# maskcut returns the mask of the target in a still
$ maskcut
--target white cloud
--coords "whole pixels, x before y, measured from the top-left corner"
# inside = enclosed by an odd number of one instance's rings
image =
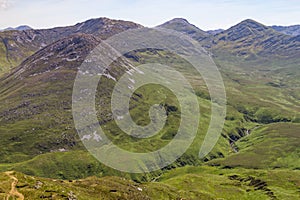
[[[0,0],[0,9],[6,9],[11,5],[11,1],[9,0]]]

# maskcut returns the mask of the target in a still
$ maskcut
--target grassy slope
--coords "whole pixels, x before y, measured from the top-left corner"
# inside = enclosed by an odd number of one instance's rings
[[[16,115],[11,110],[5,117],[9,117],[10,123],[2,123],[1,128],[2,136],[1,145],[4,151],[1,151],[2,163],[19,163],[10,165],[11,167],[33,175],[46,176],[53,174],[52,177],[61,178],[75,178],[88,176],[94,173],[99,174],[101,170],[92,170],[93,173],[85,173],[87,165],[78,168],[82,170],[71,170],[81,161],[75,159],[67,163],[70,167],[64,165],[64,159],[55,159],[55,156],[68,158],[78,150],[84,150],[72,126],[71,107],[71,88],[74,72],[69,66],[75,63],[66,63],[65,69],[59,71],[59,77],[57,72],[47,72],[38,77],[33,77],[27,80],[29,86],[18,91],[19,85],[11,86],[12,89],[4,91],[3,100],[7,103],[1,108],[16,107],[20,114]],[[295,114],[298,108],[296,99],[283,94],[285,88],[279,88],[263,84],[267,81],[259,77],[249,77],[242,73],[248,73],[245,68],[239,67],[239,63],[233,62],[237,65],[224,63],[221,67],[226,86],[228,97],[228,113],[223,135],[214,149],[205,160],[209,160],[221,157],[234,153],[229,144],[229,140],[235,140],[245,135],[245,131],[254,129],[260,123],[270,123],[263,121],[267,116],[270,121],[286,119],[295,120]],[[210,105],[207,99],[207,91],[202,80],[198,78],[187,64],[179,60],[165,61],[164,57],[169,55],[164,52],[150,53],[142,52],[137,55],[141,58],[139,62],[148,62],[154,60],[163,63],[174,63],[173,65],[188,77],[199,96],[201,115],[199,134],[191,147],[187,152],[174,166],[180,166],[188,164],[198,164],[202,161],[196,158],[209,121]],[[155,148],[162,145],[173,137],[174,125],[178,119],[178,111],[169,115],[170,125],[160,134],[156,136],[155,140],[133,140],[123,134],[114,134],[120,132],[114,123],[109,121],[105,125],[110,137],[118,144],[127,149],[138,151],[153,150],[152,144],[156,144]],[[168,95],[168,91],[156,86],[148,86],[140,89],[137,93],[142,93],[144,97],[132,102],[134,107],[131,111],[133,118],[140,123],[147,123],[148,116],[143,114],[148,107],[160,101],[162,92]],[[42,165],[38,168],[43,170],[35,170],[31,162],[22,162],[44,153],[48,154],[34,158],[32,163],[38,163],[42,160],[53,161],[51,171],[46,165]],[[164,103],[177,106],[171,95]],[[105,81],[107,91],[112,87],[112,81]],[[63,149],[71,152],[63,153],[54,153]],[[43,79],[42,84],[36,85],[34,81],[39,81]],[[25,102],[30,102],[29,106],[21,107]],[[64,79],[63,85],[56,80]],[[277,98],[277,104],[271,98]],[[52,173],[56,165],[56,174]],[[279,113],[278,104],[282,105]],[[233,74],[232,70],[240,70]],[[161,138],[167,139],[161,143]],[[47,121],[43,120],[47,116]]]
[[[196,198],[257,199],[271,198],[267,190],[257,190],[250,183],[252,179],[247,180],[248,176],[260,177],[260,173],[265,175],[264,181],[269,181],[272,192],[280,191],[274,195],[282,199],[284,194],[296,197],[299,184],[295,179],[296,188],[288,183],[283,186],[278,185],[277,180],[291,180],[290,176],[297,176],[299,172],[286,170],[265,171],[265,169],[280,167],[295,169],[299,168],[299,143],[297,143],[299,128],[297,123],[282,123],[268,124],[273,122],[288,121],[298,122],[299,118],[299,98],[297,72],[297,64],[291,64],[287,67],[281,67],[284,63],[278,63],[274,66],[270,63],[251,63],[247,65],[242,61],[234,59],[226,63],[222,58],[216,61],[220,66],[226,86],[228,98],[228,108],[227,119],[222,136],[214,149],[204,160],[212,160],[208,164],[218,164],[236,167],[237,166],[263,168],[259,171],[242,169],[222,170],[215,168],[192,168],[196,173],[186,174],[185,170],[190,168],[177,169],[162,176],[161,180],[164,185],[148,183],[148,196],[164,195],[173,199],[180,196]],[[0,167],[1,171],[13,169],[28,174],[54,178],[71,179],[76,179],[94,175],[100,176],[117,175],[140,181],[145,181],[161,175],[161,171],[141,176],[124,174],[115,171],[100,164],[84,150],[73,128],[70,108],[72,78],[76,75],[70,67],[74,63],[70,63],[58,72],[48,72],[36,77],[32,77],[27,80],[27,88],[21,83],[7,87],[2,87],[1,109],[16,108],[17,115],[11,110],[3,117],[9,120],[1,123],[1,155],[2,163]],[[198,137],[186,154],[171,167],[202,164],[203,160],[197,159],[197,154],[206,129],[209,122],[209,112],[210,104],[207,98],[207,91],[203,83],[185,63],[175,59],[173,64],[188,77],[198,94],[202,113]],[[161,98],[158,91],[169,93],[161,88],[149,86],[141,88],[139,92],[143,93],[144,97],[132,102],[135,107],[130,112],[138,123],[147,123],[148,116],[143,114],[147,108]],[[124,148],[136,151],[152,150],[153,141],[133,141],[121,134],[112,134],[119,131],[112,121],[105,124],[113,140]],[[172,138],[173,127],[171,126],[155,138],[158,146],[164,145],[158,139],[165,135],[165,142]],[[151,57],[143,51],[140,56],[144,58],[143,62],[154,60],[167,56],[164,52],[157,52],[161,55],[150,53]],[[228,142],[234,140],[245,137],[235,143],[240,152],[235,153]],[[174,112],[170,119],[171,125],[176,122],[178,113]],[[231,180],[226,176],[218,174],[233,173],[239,174]],[[176,101],[171,97],[164,102],[176,106]],[[289,79],[282,79],[280,74],[290,74]],[[261,65],[275,70],[262,71]],[[245,136],[246,129],[252,131],[250,136]],[[274,179],[268,178],[276,173],[280,174]],[[70,152],[57,152],[63,148]],[[226,156],[224,159],[214,161],[214,159]],[[108,88],[113,86],[108,80]],[[221,190],[225,196],[219,196]],[[56,80],[64,80],[63,84]],[[35,84],[38,80],[42,84]],[[199,186],[202,181],[205,185]],[[206,174],[202,174],[202,169]]]
[[[189,196],[199,200],[199,195],[201,198],[201,192],[212,199],[258,199],[296,199],[300,197],[299,189],[300,183],[299,175],[300,175],[298,170],[294,171],[290,170],[258,170],[238,168],[234,169],[222,169],[214,167],[184,167],[186,168],[175,169],[167,173],[161,177],[160,181],[175,187],[181,192],[184,193],[188,192]],[[209,199],[208,197],[203,199]]]
[[[24,195],[25,199],[29,197],[33,200],[42,198],[64,199],[76,196],[78,200],[93,199],[206,199],[254,199],[297,199],[300,195],[299,190],[300,184],[299,171],[281,170],[274,170],[270,171],[262,170],[232,169],[222,169],[214,167],[185,167],[172,170],[160,177],[159,182],[137,183],[123,178],[113,177],[102,177],[104,178],[91,177],[74,181],[40,178],[17,173],[11,174],[18,179],[17,190]],[[0,173],[1,186],[0,187],[0,198],[5,197],[10,189],[10,185],[12,181],[6,174]]]
[[[253,131],[250,135],[243,138],[237,142],[237,146],[240,150],[238,153],[231,155],[225,159],[222,159],[218,161],[210,161],[213,163],[219,163],[223,165],[234,167],[239,166],[249,168],[266,168],[268,169],[281,168],[300,169],[300,160],[299,155],[300,149],[299,136],[300,124],[286,123],[274,123],[276,124],[265,125],[258,128]]]

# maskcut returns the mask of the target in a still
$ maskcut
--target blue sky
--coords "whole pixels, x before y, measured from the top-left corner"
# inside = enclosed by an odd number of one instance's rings
[[[92,18],[105,17],[128,20],[136,22],[146,26],[154,26],[162,23],[175,17],[183,17],[200,28],[205,30],[221,28],[228,28],[245,19],[250,18],[267,25],[287,25],[300,24],[300,0],[266,0],[262,1],[254,0],[208,0],[204,1],[200,0],[109,0],[0,0],[0,28],[13,27],[20,25],[26,24],[36,28],[45,28],[58,26],[71,25]]]

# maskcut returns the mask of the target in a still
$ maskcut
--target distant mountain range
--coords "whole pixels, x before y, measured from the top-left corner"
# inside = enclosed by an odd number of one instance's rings
[[[196,40],[202,43],[204,47],[211,49],[220,50],[224,49],[236,55],[247,57],[252,56],[262,56],[269,54],[280,56],[299,56],[299,36],[297,35],[299,31],[299,26],[283,27],[268,27],[252,20],[246,20],[226,30],[204,31],[191,24],[186,19],[176,18],[158,26],[175,30],[189,35]],[[38,50],[62,38],[78,33],[90,34],[101,39],[104,39],[116,33],[132,28],[143,27],[136,23],[119,20],[113,20],[106,18],[100,18],[98,19],[93,19],[71,26],[46,29],[32,29],[27,26],[22,26],[6,31],[0,32],[0,46],[3,46],[0,49],[0,74],[5,72],[18,65],[27,57],[31,55]]]
[[[218,29],[214,30],[211,30],[205,31],[210,34],[215,35],[222,32],[223,31],[225,30],[223,29]]]
[[[286,35],[260,23],[250,19],[245,20],[234,26],[226,30],[219,30],[206,32],[189,23],[184,19],[180,19],[176,18],[165,23],[158,27],[173,29],[187,34],[204,45],[204,47],[214,52],[218,52],[222,51],[237,56],[245,58],[254,59],[255,57],[259,57],[263,58],[267,55],[272,58],[277,57],[300,57],[300,41],[298,36]]]
[[[289,35],[295,36],[300,35],[300,25],[282,26],[275,25],[273,26],[269,26],[273,29],[279,32]],[[25,25],[22,25],[14,28],[10,27],[0,30],[0,32],[3,31],[7,31],[16,30],[20,31],[34,29],[29,26]],[[172,23],[178,22],[176,23],[182,23],[179,21],[184,21],[187,23],[189,22],[185,19],[179,18],[175,18],[165,23],[164,26],[168,26],[166,25]],[[225,29],[217,29],[213,30],[203,31],[204,32],[214,35],[222,32]],[[194,25],[189,24],[191,25],[189,32],[196,28],[196,29],[198,28]],[[170,25],[169,27],[171,28]],[[184,28],[183,26],[182,29]],[[191,27],[193,26],[193,28]]]
[[[300,35],[300,25],[295,25],[291,26],[272,26],[270,27],[277,31],[285,34],[295,36]]]
[[[15,30],[20,31],[33,29],[29,26],[25,25],[20,25],[22,26],[14,27],[16,28],[9,27],[5,29],[1,30],[0,31],[8,31]]]
[[[295,36],[300,35],[300,25],[284,26],[279,26],[273,25],[275,26],[268,26],[273,29],[274,29],[274,30],[282,33],[288,35]],[[225,30],[223,29],[215,29],[217,30],[212,30],[206,31],[207,33],[212,34],[214,35],[219,33]]]

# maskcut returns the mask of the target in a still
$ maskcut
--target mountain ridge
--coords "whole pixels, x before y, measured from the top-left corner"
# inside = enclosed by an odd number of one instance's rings
[[[10,31],[15,30],[20,31],[34,29],[27,25],[21,25],[16,27],[15,28],[11,27],[6,28],[2,30],[0,30],[0,32],[3,31],[1,32],[6,31]]]
[[[114,20],[107,18],[94,18],[96,19],[91,19],[84,22],[78,23],[72,26],[61,27],[57,27],[49,29],[35,29],[20,31],[16,31],[14,30],[10,31],[0,32],[0,75],[2,69],[2,74],[9,71],[11,68],[15,67],[20,64],[23,60],[37,51],[42,48],[58,40],[76,33],[91,34],[101,39],[105,39],[113,35],[132,28],[138,28],[142,26],[133,22],[126,21],[120,20]]]
[[[270,27],[251,19],[246,19],[235,25],[225,30],[219,30],[210,34],[198,28],[191,24],[187,20],[180,18],[176,18],[157,26],[175,30],[184,33],[188,35],[202,44],[202,46],[215,54],[222,54],[222,51],[231,54],[231,56],[237,56],[243,58],[255,60],[258,59],[263,59],[270,56],[277,59],[293,57],[294,58],[300,57],[300,48],[299,37],[285,34],[277,31]]]
[[[287,35],[279,31],[274,31],[274,27],[268,27],[251,19],[247,19],[226,30],[219,30],[208,32],[202,30],[194,25],[189,23],[186,19],[180,18],[175,18],[158,26],[159,27],[168,28],[187,34],[204,45],[204,47],[210,49],[234,48],[234,46],[241,46],[242,44],[232,42],[242,37],[252,37],[252,40],[248,40],[247,43],[253,43],[254,45],[245,46],[241,49],[231,49],[232,54],[249,56],[253,54],[261,54],[261,56],[268,54],[273,54],[277,52],[281,56],[298,56],[298,54],[294,55],[288,55],[288,52],[298,51],[298,47],[299,37],[296,35]],[[144,26],[129,21],[115,20],[103,17],[101,18],[96,18],[84,21],[71,26],[61,27],[57,27],[46,29],[33,29],[18,31],[15,30],[0,32],[0,74],[6,73],[18,65],[27,57],[31,55],[38,50],[57,40],[70,35],[78,33],[91,34],[101,39],[105,39],[115,34],[131,28],[139,28]],[[251,52],[244,52],[245,48],[252,48]],[[231,44],[223,45],[225,40]],[[268,51],[263,51],[265,47]],[[261,37],[265,34],[265,38]],[[261,41],[260,44],[257,39]]]
[[[271,26],[270,27],[279,32],[289,35],[293,36],[297,36],[300,35],[300,25],[283,26],[282,26],[275,25]]]
[[[258,56],[260,57],[264,57],[267,55],[281,57],[297,57],[300,55],[299,46],[300,48],[300,43],[296,41],[294,43],[294,38],[276,31],[271,28],[253,20],[247,19],[232,27],[216,35],[213,42],[216,44],[213,48],[216,49],[224,49],[236,55],[247,57],[251,57],[253,59]]]

